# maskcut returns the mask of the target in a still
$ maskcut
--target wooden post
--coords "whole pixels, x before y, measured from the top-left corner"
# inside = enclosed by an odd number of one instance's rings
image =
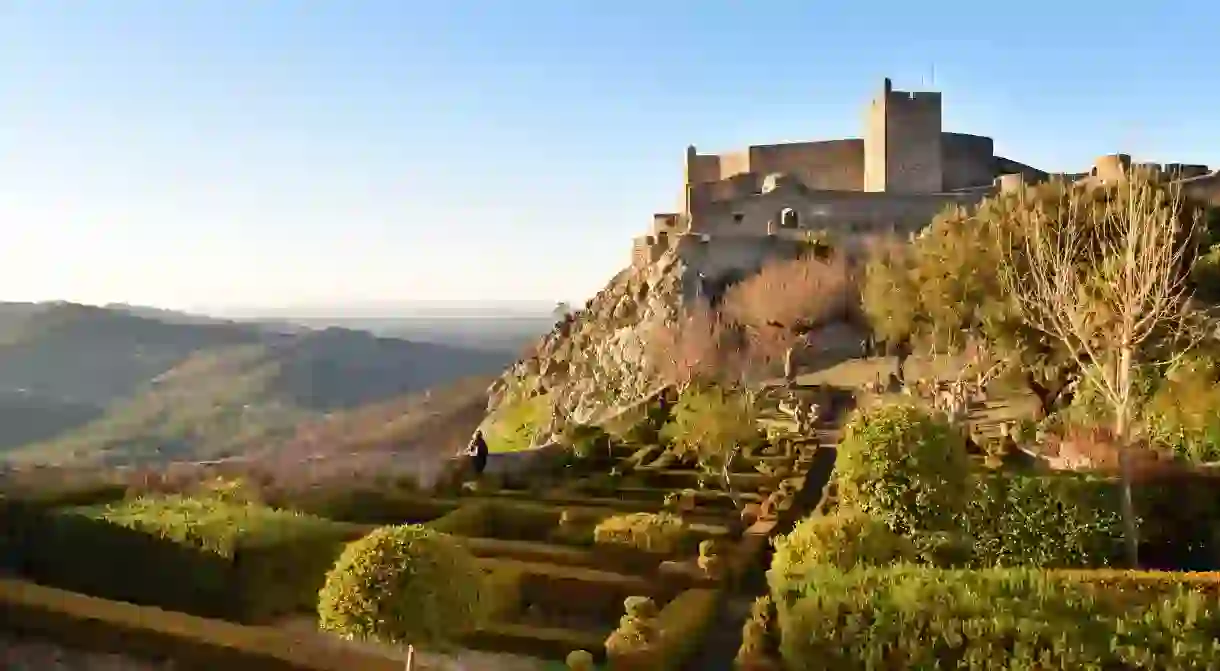
[[[415,671],[415,653],[413,645],[408,645],[406,665],[406,671]]]

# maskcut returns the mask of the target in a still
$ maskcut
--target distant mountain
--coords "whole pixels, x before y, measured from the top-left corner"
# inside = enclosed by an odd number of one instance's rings
[[[212,459],[268,448],[295,435],[300,425],[435,388],[465,377],[496,374],[513,360],[512,354],[378,336],[366,331],[339,328],[311,329],[295,326],[289,329],[130,306],[95,307],[72,304],[0,304],[0,460],[38,462],[141,463],[183,459]]]
[[[234,323],[230,320],[210,316],[154,307],[134,305],[123,303],[111,303],[104,305],[104,309],[127,313],[136,316],[173,324],[205,324]]]
[[[372,318],[301,318],[290,323],[311,328],[337,327],[364,330],[383,336],[424,342],[443,343],[472,348],[508,352],[517,354],[552,328],[557,320],[548,314],[540,316],[419,316]]]

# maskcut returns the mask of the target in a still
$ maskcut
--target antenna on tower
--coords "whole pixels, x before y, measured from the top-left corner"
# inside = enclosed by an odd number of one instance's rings
[[[934,62],[930,64],[930,88],[934,91],[936,88],[935,64]]]

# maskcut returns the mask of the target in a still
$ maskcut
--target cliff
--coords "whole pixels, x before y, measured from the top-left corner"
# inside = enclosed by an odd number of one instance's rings
[[[532,354],[511,366],[489,389],[488,412],[492,417],[518,402],[544,397],[561,415],[585,423],[602,412],[644,397],[657,387],[657,380],[649,373],[644,344],[649,329],[676,318],[682,302],[685,265],[672,250],[651,264],[633,266],[616,274],[583,308],[560,322],[539,341]]]

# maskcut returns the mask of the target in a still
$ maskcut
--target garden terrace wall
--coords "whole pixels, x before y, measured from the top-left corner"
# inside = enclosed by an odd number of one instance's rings
[[[0,579],[0,630],[52,640],[61,645],[102,652],[171,659],[177,669],[196,671],[355,671],[401,671],[401,660],[305,638],[275,629],[249,627],[126,603],[105,600],[20,581]]]

